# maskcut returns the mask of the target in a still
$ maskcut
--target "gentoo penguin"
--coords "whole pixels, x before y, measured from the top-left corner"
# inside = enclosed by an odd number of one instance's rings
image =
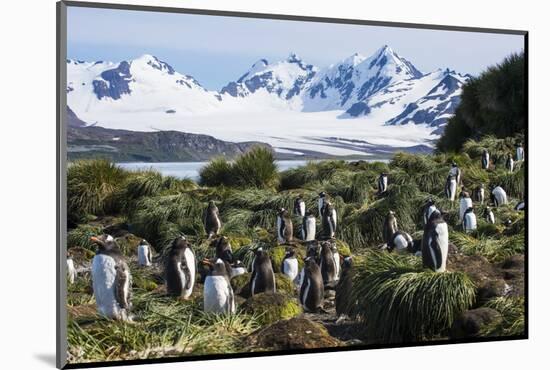
[[[388,249],[390,252],[394,250],[399,253],[408,252],[412,253],[414,250],[412,237],[408,233],[401,231],[396,231],[393,235],[388,245]]]
[[[73,284],[77,275],[77,272],[75,268],[73,259],[71,255],[67,254],[67,272],[68,280],[70,284]]]
[[[306,212],[306,206],[301,194],[295,199],[294,204],[294,214],[298,216],[303,218],[305,216]]]
[[[258,248],[255,254],[255,257],[252,264],[252,273],[250,283],[251,296],[252,295],[264,292],[273,293],[276,291],[275,281],[275,277],[271,261],[267,253],[262,248]]]
[[[315,217],[312,212],[308,210],[303,218],[302,225],[301,233],[302,235],[302,240],[306,241],[310,241],[315,240],[316,228],[316,221]]]
[[[335,209],[332,205],[331,202],[327,201],[323,209],[322,221],[323,229],[323,233],[326,238],[334,238],[336,230],[337,224],[337,214]]]
[[[398,231],[397,222],[395,215],[395,212],[390,210],[387,215],[384,222],[383,227],[383,238],[386,245],[389,245],[392,239],[392,236]]]
[[[144,239],[143,238],[138,246],[138,262],[139,266],[144,266],[142,267],[151,266],[152,262],[152,249],[148,242]]]
[[[286,252],[281,265],[281,272],[285,275],[292,281],[294,282],[297,278],[299,272],[298,261],[295,254],[295,251],[289,248]]]
[[[219,215],[219,211],[214,201],[211,200],[205,212],[204,223],[204,227],[207,233],[208,239],[210,239],[219,233],[222,226],[221,220]]]
[[[230,278],[232,278],[236,276],[242,275],[248,272],[243,262],[239,260],[236,260],[231,266]]]
[[[470,207],[465,211],[462,224],[463,228],[464,231],[468,233],[477,229],[477,221],[476,216],[472,207]]]
[[[278,242],[282,244],[291,242],[293,238],[293,228],[292,221],[287,210],[283,208],[279,211],[277,218],[277,238]]]
[[[217,239],[214,243],[214,244],[216,251],[216,258],[219,258],[229,263],[233,263],[233,258],[232,249],[229,241],[227,237],[223,236]]]
[[[336,312],[339,317],[346,316],[350,315],[352,306],[351,304],[353,283],[352,284],[353,272],[353,262],[351,256],[348,256],[343,259],[341,276],[336,286],[335,293],[335,306]]]
[[[445,190],[445,194],[448,199],[454,202],[456,194],[457,187],[457,183],[456,176],[449,174],[446,181]]]
[[[493,212],[491,208],[487,206],[484,210],[483,216],[486,221],[491,224],[495,224],[495,217]]]
[[[95,237],[91,237],[91,241],[98,245],[98,250],[92,261],[91,273],[92,277],[93,289],[97,307],[100,314],[109,318],[113,319],[126,321],[131,320],[129,313],[131,306],[131,295],[132,277],[128,266],[118,246],[112,237],[106,234]]]
[[[195,256],[184,236],[178,236],[172,243],[165,264],[165,268],[166,290],[169,295],[180,296],[187,300],[192,293],[195,281],[196,269],[196,265]]]
[[[461,171],[456,162],[453,162],[451,166],[451,168],[449,172],[449,175],[453,175],[456,179],[457,186],[461,184],[462,177],[461,179]]]
[[[318,204],[318,211],[319,217],[322,217],[323,211],[323,209],[325,205],[326,198],[326,194],[324,191],[319,193]]]
[[[514,158],[513,160],[512,154],[508,154],[506,161],[505,168],[506,166],[507,171],[511,172],[512,173],[514,169]]]
[[[524,150],[521,144],[522,143],[518,143],[517,145],[516,143],[516,160],[519,161],[523,161],[524,159]]]
[[[502,188],[503,187],[497,186],[495,187],[494,187],[491,193],[491,199],[496,207],[498,207],[502,205],[506,205],[508,203],[506,191]]]
[[[437,210],[437,209],[434,202],[432,198],[429,198],[425,205],[424,204],[423,215],[423,224],[426,225],[429,219],[429,218],[433,212],[433,211]]]
[[[489,153],[487,149],[484,149],[482,155],[481,159],[482,169],[486,169],[485,170],[489,168],[490,161],[490,157]]]
[[[483,204],[485,197],[485,191],[484,186],[485,185],[481,184],[474,190],[473,197],[474,195],[473,200],[482,204]]]
[[[331,243],[330,247],[333,254],[333,256],[336,266],[336,275],[338,278],[339,279],[341,271],[341,257],[336,244],[335,242],[331,242]]]
[[[432,212],[432,214],[428,223],[425,227],[422,242],[422,258],[424,267],[429,268],[437,272],[443,272],[446,270],[446,266],[448,250],[448,227],[446,223],[443,219],[439,211]]]
[[[229,273],[227,270],[227,264],[222,260],[218,258],[213,264],[207,260],[202,262],[210,267],[210,271],[205,280],[203,297],[204,309],[205,312],[221,313],[235,313],[235,303],[233,290],[230,283]]]
[[[378,194],[382,194],[386,192],[388,187],[388,178],[386,173],[381,173],[378,179],[377,184],[378,190]]]
[[[473,207],[473,203],[468,192],[464,191],[461,195],[459,206],[459,221],[462,223],[464,215],[467,209]]]
[[[305,260],[303,282],[300,289],[300,302],[306,311],[316,312],[321,308],[324,295],[324,288],[321,270],[313,258],[307,257]]]
[[[319,244],[316,242],[312,242],[307,245],[306,252],[306,257],[311,257],[315,259],[317,263],[318,262],[320,261],[320,252],[321,248]]]
[[[520,201],[514,208],[514,210],[519,211],[523,211],[525,208],[525,203],[524,201]]]
[[[321,242],[321,251],[320,266],[319,264],[324,285],[334,287],[339,277],[338,274],[338,267],[334,257],[333,251],[331,247],[331,243],[327,241]]]

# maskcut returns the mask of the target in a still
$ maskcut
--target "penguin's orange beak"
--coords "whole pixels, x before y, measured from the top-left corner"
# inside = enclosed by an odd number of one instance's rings
[[[90,237],[90,239],[92,242],[101,243],[101,240],[95,236],[91,236],[93,237]]]
[[[201,262],[202,264],[212,267],[213,265],[213,263],[207,259],[203,259]]]

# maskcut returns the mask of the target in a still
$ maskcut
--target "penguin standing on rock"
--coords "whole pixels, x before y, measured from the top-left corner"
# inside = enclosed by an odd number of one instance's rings
[[[335,290],[335,306],[336,312],[339,317],[339,321],[342,316],[349,316],[351,313],[352,303],[353,273],[353,261],[351,256],[346,256],[348,257],[344,257],[341,275]]]
[[[517,143],[519,144],[516,144],[516,160],[519,161],[523,161],[524,159],[524,150],[521,143]]]
[[[222,226],[221,220],[219,215],[219,211],[214,201],[211,200],[205,212],[204,222],[204,226],[209,239],[218,234]]]
[[[335,209],[329,201],[327,201],[323,209],[322,221],[324,236],[327,238],[334,238],[336,230],[337,224],[337,214]]]
[[[321,270],[313,258],[307,257],[304,262],[305,263],[303,281],[300,290],[300,302],[306,311],[313,312],[318,312],[321,307],[324,296],[324,288]]]
[[[402,231],[398,231],[394,233],[388,245],[388,249],[390,252],[395,250],[396,252],[401,253],[408,252],[413,253],[414,249],[413,244],[413,240],[410,234]]]
[[[334,287],[339,278],[338,273],[339,271],[337,263],[334,258],[334,255],[331,247],[331,243],[327,241],[321,243],[321,252],[320,267],[321,273],[325,287]]]
[[[445,194],[447,198],[453,202],[454,202],[456,194],[457,188],[457,183],[456,176],[449,174],[446,181],[445,188]]]
[[[485,191],[483,183],[474,190],[474,201],[483,204],[485,197]]]
[[[264,292],[273,293],[276,291],[275,281],[275,277],[271,261],[267,253],[262,248],[258,248],[255,254],[255,257],[252,264],[252,273],[250,283],[250,290],[252,295]]]
[[[298,216],[303,218],[305,216],[306,212],[306,205],[304,200],[303,199],[301,194],[295,199],[294,204],[294,214]]]
[[[459,221],[462,223],[464,215],[467,209],[473,207],[473,203],[468,192],[464,191],[461,195],[459,206]]]
[[[467,233],[471,232],[477,229],[477,221],[476,216],[472,207],[471,207],[466,210],[464,215],[462,224],[463,228],[463,230]]]
[[[202,262],[210,267],[210,271],[205,280],[203,297],[204,309],[205,312],[221,313],[234,313],[236,308],[235,306],[234,293],[230,283],[230,278],[226,263],[222,260],[218,258],[213,264],[207,260]]]
[[[490,157],[489,153],[487,149],[484,149],[482,155],[481,159],[482,169],[486,169],[485,170],[489,169],[490,161]]]
[[[508,154],[505,165],[506,169],[511,173],[514,171],[514,160],[512,156],[512,154]]]
[[[425,227],[422,242],[422,258],[424,267],[430,268],[436,272],[443,272],[446,270],[446,266],[448,251],[448,227],[441,214],[439,211],[435,211],[431,216],[429,222]]]
[[[104,235],[92,237],[91,241],[98,245],[98,250],[92,261],[91,271],[94,295],[99,313],[104,316],[113,319],[127,321],[131,320],[129,313],[131,306],[131,293],[132,279],[130,271],[125,259],[111,235]]]
[[[378,191],[378,195],[383,194],[387,191],[388,185],[388,177],[386,173],[381,173],[381,174],[378,179],[377,183]]]
[[[152,249],[148,242],[144,239],[143,238],[138,246],[138,262],[139,266],[146,267],[151,266],[152,264]]]
[[[75,268],[73,259],[71,255],[69,254],[67,254],[67,272],[68,280],[70,284],[73,284],[76,278],[77,274],[77,272]]]
[[[279,212],[277,218],[277,236],[278,242],[282,244],[291,242],[293,238],[293,228],[292,221],[286,209],[282,208]]]
[[[397,224],[397,220],[395,216],[395,212],[390,210],[387,215],[384,222],[383,227],[383,238],[386,245],[387,246],[391,243],[392,239],[392,237],[398,230]]]
[[[315,217],[312,212],[308,210],[303,218],[301,232],[302,236],[302,240],[306,241],[310,241],[315,240],[316,230],[316,221]]]
[[[324,207],[327,200],[326,194],[324,191],[319,193],[318,202],[318,211],[319,217],[322,217]]]
[[[165,264],[165,275],[167,294],[180,297],[187,299],[191,296],[195,282],[196,268],[196,263],[195,256],[184,236],[176,237],[171,245]]]
[[[297,279],[299,271],[298,261],[295,254],[295,251],[289,248],[286,252],[281,265],[281,272],[289,278],[293,283]]]
[[[507,195],[505,191],[502,187],[498,186],[495,186],[491,192],[491,199],[495,206],[496,207],[497,207],[508,204]]]
[[[451,164],[451,168],[449,172],[449,175],[453,175],[455,177],[457,185],[460,185],[461,183],[462,178],[461,175],[461,171],[456,162],[454,162]]]
[[[423,224],[426,225],[432,213],[437,209],[434,202],[432,198],[429,198],[425,205],[424,204],[423,215]]]
[[[491,208],[487,206],[488,207],[485,207],[483,215],[484,219],[490,224],[495,224],[495,217],[493,212]]]

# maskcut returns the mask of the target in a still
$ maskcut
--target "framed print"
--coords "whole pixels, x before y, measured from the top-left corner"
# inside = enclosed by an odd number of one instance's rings
[[[58,318],[58,368],[69,368],[259,356],[520,339],[527,338],[528,113],[527,109],[527,31],[297,16],[63,1],[58,3],[57,97],[58,127]]]

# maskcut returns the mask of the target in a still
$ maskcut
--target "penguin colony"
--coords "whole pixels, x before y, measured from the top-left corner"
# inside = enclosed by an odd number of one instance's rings
[[[303,242],[307,242],[307,252],[300,272],[298,258],[292,246],[294,239],[293,223],[288,211],[282,207],[277,214],[276,233],[278,243],[287,246],[280,268],[281,272],[296,285],[299,300],[306,311],[316,312],[322,309],[326,289],[336,290],[336,313],[341,316],[348,314],[352,280],[352,256],[340,256],[334,241],[337,230],[337,212],[327,193],[320,192],[317,201],[317,214],[321,221],[322,231],[317,233],[315,216],[300,194],[294,201],[293,214],[303,221],[297,232]],[[90,238],[98,248],[91,267],[92,284],[98,312],[109,319],[130,321],[132,277],[126,260],[112,236],[105,234]],[[208,239],[214,239],[215,258],[200,261],[205,268],[203,300],[204,312],[234,313],[236,309],[234,294],[230,282],[231,278],[248,272],[242,261],[235,260],[228,238],[220,235],[222,224],[215,201],[210,201],[204,215],[204,226]],[[445,272],[449,247],[449,230],[444,216],[430,197],[421,211],[424,227],[422,239],[415,242],[409,233],[399,229],[395,212],[390,210],[384,220],[382,237],[385,243],[382,248],[390,252],[403,253],[414,253],[421,256],[424,266],[436,272]],[[197,270],[197,262],[191,246],[185,236],[181,235],[173,240],[164,259],[164,270],[167,295],[189,300],[195,286]],[[472,232],[478,227],[473,201],[484,207],[482,217],[487,223],[495,224],[495,218],[492,208],[486,203],[485,187],[481,184],[473,190],[473,199],[463,186],[459,195],[458,214],[464,232]],[[275,293],[277,289],[272,262],[267,252],[261,248],[256,248],[251,266],[250,294]],[[453,162],[449,171],[444,191],[448,199],[454,202],[462,174],[457,164]],[[147,268],[153,265],[153,251],[151,245],[143,239],[137,247],[137,262],[140,267]],[[501,186],[492,186],[489,192],[490,201],[495,208],[508,203],[506,192]],[[67,254],[67,277],[70,284],[74,283],[77,272],[72,257]],[[377,181],[378,194],[382,196],[388,191],[388,175],[382,172]],[[481,156],[481,169],[488,170],[491,165],[489,152],[485,149]],[[514,159],[511,153],[506,156],[505,169],[514,172]],[[515,161],[524,161],[523,148],[518,144],[515,155]],[[526,204],[522,201],[515,206],[515,210],[524,210]]]

